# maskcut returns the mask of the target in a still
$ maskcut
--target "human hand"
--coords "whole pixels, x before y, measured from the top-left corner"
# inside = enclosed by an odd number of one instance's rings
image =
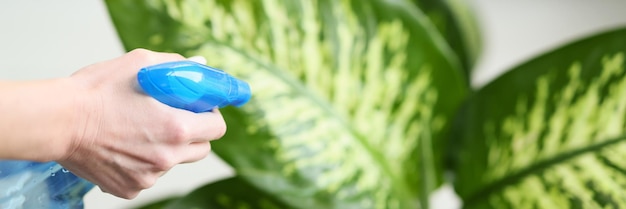
[[[133,199],[141,190],[151,187],[160,176],[177,164],[198,161],[210,153],[210,141],[222,137],[226,130],[225,122],[217,109],[204,113],[198,113],[172,108],[142,93],[136,81],[136,76],[139,69],[147,66],[166,62],[184,60],[185,58],[177,54],[160,53],[139,49],[118,58],[86,67],[73,74],[71,78],[79,87],[79,106],[76,112],[78,119],[77,129],[70,142],[70,152],[56,161],[75,174],[92,182],[100,187],[102,191],[124,198]]]

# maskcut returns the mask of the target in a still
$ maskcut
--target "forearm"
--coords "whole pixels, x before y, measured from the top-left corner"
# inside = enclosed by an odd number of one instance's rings
[[[77,127],[73,127],[80,108],[76,107],[77,88],[71,82],[69,78],[35,81],[24,81],[12,82],[0,81],[0,159],[13,159],[37,161],[46,161],[57,160],[69,149],[73,132]]]

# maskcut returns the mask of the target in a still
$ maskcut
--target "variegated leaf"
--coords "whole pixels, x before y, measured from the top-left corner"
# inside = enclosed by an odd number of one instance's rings
[[[458,126],[458,141],[455,145],[456,190],[463,199],[466,208],[622,208],[626,207],[626,104],[626,28],[601,34],[569,45],[541,56],[514,69],[478,91],[468,104]]]
[[[467,90],[458,65],[444,43],[421,13],[408,11],[406,1],[319,0],[315,1],[279,0],[250,1],[246,0],[128,1],[108,0],[108,5],[117,28],[127,49],[141,47],[158,50],[174,51],[188,55],[205,55],[210,65],[221,68],[250,83],[253,93],[252,101],[241,109],[227,108],[222,111],[228,123],[229,131],[223,139],[212,144],[215,151],[236,169],[238,175],[290,205],[305,208],[417,208],[420,196],[425,197],[435,188],[440,180],[442,165],[441,147],[451,117]]]

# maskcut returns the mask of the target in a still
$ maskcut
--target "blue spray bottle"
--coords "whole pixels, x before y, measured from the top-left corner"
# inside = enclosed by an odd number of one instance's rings
[[[191,61],[179,61],[160,64],[143,68],[138,72],[137,79],[139,84],[145,93],[163,103],[173,107],[188,110],[196,113],[210,111],[214,108],[231,105],[240,106],[246,103],[252,96],[248,84],[231,76],[220,70]],[[43,163],[24,161],[0,161],[0,209],[35,209],[39,208],[54,209],[83,208],[83,197],[94,185],[64,169],[61,165],[54,162]]]

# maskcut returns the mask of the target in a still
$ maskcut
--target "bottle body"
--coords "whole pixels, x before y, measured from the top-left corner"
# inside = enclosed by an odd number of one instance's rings
[[[39,208],[54,209],[77,208],[83,208],[83,196],[95,185],[83,179],[62,168],[62,166],[54,162],[48,162],[44,163],[25,161],[0,161],[0,192],[0,208],[5,209],[22,209]]]

